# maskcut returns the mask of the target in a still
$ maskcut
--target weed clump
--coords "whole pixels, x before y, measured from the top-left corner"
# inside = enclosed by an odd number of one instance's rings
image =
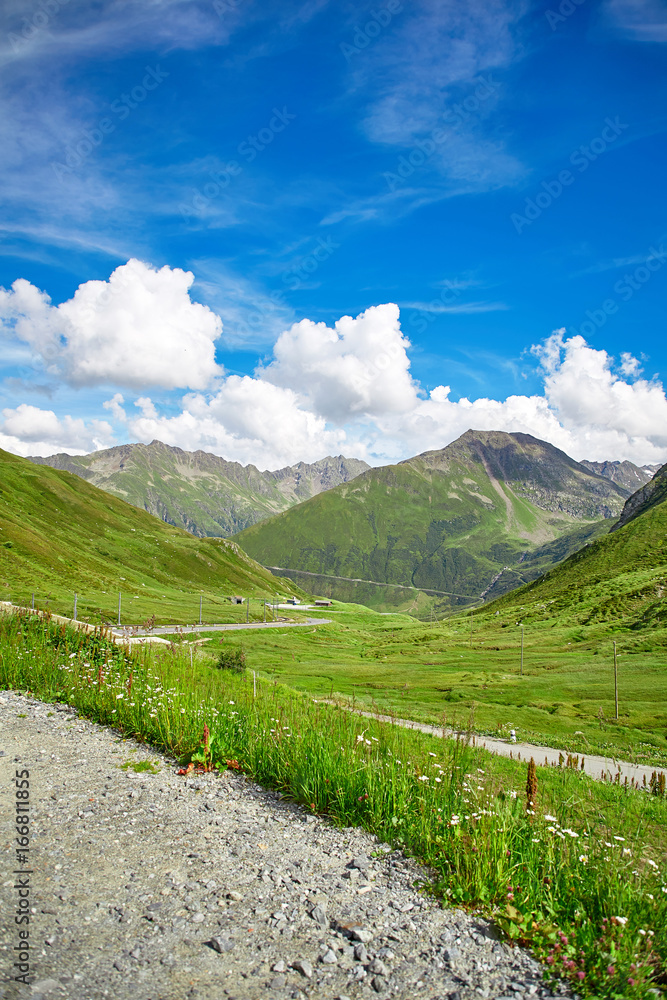
[[[228,647],[220,652],[216,664],[216,668],[224,670],[228,670],[236,674],[244,674],[246,667],[246,654],[242,647]]]

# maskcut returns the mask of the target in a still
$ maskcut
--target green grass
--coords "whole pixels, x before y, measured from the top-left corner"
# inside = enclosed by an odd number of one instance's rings
[[[423,889],[493,916],[511,938],[529,945],[556,973],[570,979],[581,996],[630,1000],[649,996],[648,989],[667,981],[667,886],[662,875],[667,851],[667,804],[663,797],[596,783],[572,769],[538,768],[534,809],[525,809],[526,769],[517,762],[495,758],[463,740],[441,740],[368,719],[359,719],[342,709],[318,703],[276,682],[260,681],[254,699],[252,679],[209,667],[211,658],[202,651],[192,665],[183,648],[142,649],[135,654],[111,645],[103,635],[87,636],[33,615],[0,614],[0,686],[75,705],[81,713],[187,760],[202,757],[220,766],[237,766],[256,779],[343,826],[358,825],[425,862]],[[210,733],[208,745],[203,744],[205,723]]]
[[[246,555],[235,543],[221,538],[199,539],[90,485],[71,473],[36,465],[0,450],[0,599],[30,606],[34,592],[36,605],[71,617],[76,593],[78,619],[118,621],[118,592],[122,592],[122,621],[138,625],[154,614],[158,623],[198,621],[200,596],[203,602],[204,621],[224,621],[245,616],[245,610],[233,609],[228,599],[231,594],[271,599],[276,594],[300,593],[292,584],[274,577]],[[255,605],[255,617],[262,617],[259,604]]]
[[[380,615],[360,607],[333,605],[332,624],[315,629],[250,633],[242,637],[250,665],[283,682],[318,696],[333,695],[424,722],[462,724],[474,706],[476,732],[503,735],[516,728],[520,738],[581,754],[598,753],[663,766],[667,763],[667,604],[667,503],[654,507],[613,534],[593,542],[540,579],[472,612],[440,620],[418,621],[405,615]],[[614,678],[614,643],[617,651],[619,718],[615,719]],[[521,674],[522,627],[524,651]]]
[[[132,762],[134,761],[127,761],[117,767],[123,770],[131,770],[135,773],[148,773],[155,774],[159,773],[160,769],[155,763],[148,761]]]
[[[401,615],[387,616],[334,604],[330,624],[316,627],[239,633],[206,633],[206,653],[243,646],[249,667],[262,675],[321,698],[330,697],[418,721],[466,727],[473,709],[475,732],[507,737],[513,727],[520,738],[580,754],[600,754],[664,766],[667,762],[667,672],[664,659],[665,633],[661,630],[643,632],[639,650],[635,645],[635,632],[617,630],[619,721],[614,720],[613,639],[607,628],[579,626],[547,620],[524,624],[524,668],[521,676],[521,629],[513,612],[473,616],[473,635],[470,641],[470,616],[455,618],[432,625]]]

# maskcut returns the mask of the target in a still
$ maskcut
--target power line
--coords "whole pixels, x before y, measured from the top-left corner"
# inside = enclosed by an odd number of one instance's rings
[[[350,578],[329,574],[317,573],[284,567],[270,566],[263,566],[270,571],[285,572],[307,575],[313,577],[320,577],[327,579],[341,580],[347,582],[357,582],[382,587],[389,587],[401,589],[407,589],[413,591],[448,596],[452,596],[472,601],[478,601],[480,597],[476,596],[459,594],[454,592],[448,592],[437,590],[430,588],[418,588],[414,586],[385,583],[355,578]]]

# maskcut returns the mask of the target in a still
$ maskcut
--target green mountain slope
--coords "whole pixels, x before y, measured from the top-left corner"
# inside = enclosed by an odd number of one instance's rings
[[[243,466],[202,451],[190,453],[154,440],[150,445],[128,444],[82,456],[70,456],[62,453],[45,458],[32,457],[29,461],[75,473],[95,485],[160,518],[197,536],[227,536],[332,487],[349,480],[370,467],[365,462],[340,456],[325,458],[313,464],[302,463],[276,471],[260,471],[253,465]]]
[[[485,617],[511,611],[525,622],[552,628],[556,620],[561,625],[595,626],[635,632],[639,641],[647,640],[652,629],[665,630],[667,621],[667,495],[614,531],[595,540],[535,581],[494,601],[481,615]],[[578,640],[585,638],[584,632],[572,636]]]
[[[271,596],[278,590],[293,590],[292,584],[282,583],[244,553],[235,542],[223,539],[198,539],[94,487],[71,473],[41,467],[0,450],[0,599],[22,602],[34,592],[53,595],[55,601],[76,591],[81,597],[80,609],[102,608],[108,616],[115,617],[118,591],[125,592],[137,617],[155,613],[160,617],[170,613],[172,620],[192,620],[199,607],[200,593],[209,601],[236,594]],[[189,595],[184,609],[184,594]]]
[[[544,547],[564,536],[563,556],[584,542],[580,529],[619,514],[628,491],[578,464],[557,449],[528,435],[470,431],[444,449],[425,453],[401,464],[368,470],[352,482],[338,486],[282,514],[244,530],[238,536],[239,544],[264,565],[339,577],[403,585],[474,597],[505,591],[540,574],[553,557]],[[405,595],[387,588],[379,595],[368,594],[371,605],[404,602]],[[320,577],[316,583],[320,590],[336,597],[347,584],[332,581],[327,592]]]
[[[663,503],[667,500],[667,463],[655,473],[653,479],[635,493],[627,500],[617,524],[612,527],[611,531],[614,532],[652,508],[657,505]]]

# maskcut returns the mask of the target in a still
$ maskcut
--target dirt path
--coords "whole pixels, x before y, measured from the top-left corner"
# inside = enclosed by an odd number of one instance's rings
[[[523,742],[512,743],[486,736],[474,736],[474,745],[484,748],[493,753],[516,759],[529,761],[532,756],[538,765],[548,764],[556,766],[568,755],[560,750]],[[619,781],[624,783],[626,776],[629,783],[633,779],[641,784],[644,778],[648,781],[654,772],[661,773],[660,769],[650,765],[637,765],[621,761],[615,758],[592,755],[585,755],[583,769],[586,774],[597,780],[616,780],[616,775],[620,774]],[[372,718],[439,736],[454,736],[458,733],[453,730],[405,719],[400,719],[367,711],[353,710],[363,717]],[[580,768],[582,758],[578,760]]]

